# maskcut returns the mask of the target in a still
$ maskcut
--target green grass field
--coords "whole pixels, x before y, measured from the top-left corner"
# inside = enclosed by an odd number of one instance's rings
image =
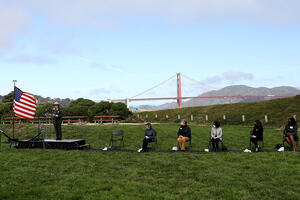
[[[2,143],[2,148],[0,154],[0,199],[300,199],[300,154],[291,152],[277,153],[190,153],[186,152],[166,153],[149,152],[145,153],[82,151],[47,150],[25,150],[9,149],[8,145]],[[94,149],[103,148],[108,145],[111,132],[115,129],[121,129],[125,131],[125,149],[132,149],[136,150],[141,147],[145,126],[72,126],[63,126],[63,138],[81,138],[86,140]],[[225,145],[232,150],[240,150],[248,148],[250,127],[234,126],[223,126]],[[170,150],[176,143],[177,124],[162,124],[153,126],[158,134],[158,143],[157,150]],[[192,150],[202,150],[207,147],[210,127],[204,126],[192,126],[193,142]],[[275,145],[282,142],[282,131],[269,128],[265,130],[265,150],[274,150]],[[21,127],[16,127],[18,137],[25,139],[34,135],[34,127],[24,127],[20,133]],[[11,127],[2,125],[2,129],[10,133]],[[54,137],[53,132],[50,136]]]

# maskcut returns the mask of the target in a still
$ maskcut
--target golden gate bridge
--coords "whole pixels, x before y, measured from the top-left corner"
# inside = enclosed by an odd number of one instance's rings
[[[273,94],[265,95],[248,95],[218,96],[182,96],[182,87],[181,80],[182,75],[183,77],[192,81],[200,85],[205,88],[208,88],[212,90],[216,90],[218,89],[207,84],[193,79],[183,74],[179,73],[177,73],[166,80],[142,92],[132,97],[123,99],[112,99],[114,100],[109,99],[108,101],[113,102],[124,102],[127,106],[128,108],[130,102],[141,101],[149,101],[170,100],[176,100],[177,102],[177,108],[182,108],[182,102],[183,100],[192,99],[209,99],[214,98],[223,99],[228,98],[226,99],[241,98],[284,98],[293,97],[296,95],[271,95]],[[175,97],[165,97],[145,98],[136,98],[143,95],[157,88],[171,80],[176,77],[177,79],[177,96]]]

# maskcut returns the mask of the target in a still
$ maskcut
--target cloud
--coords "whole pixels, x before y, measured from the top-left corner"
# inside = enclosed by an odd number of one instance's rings
[[[28,31],[34,20],[41,16],[59,25],[92,27],[101,28],[110,28],[121,27],[133,19],[137,19],[141,20],[145,17],[153,16],[158,17],[169,23],[175,24],[193,21],[200,21],[208,23],[221,23],[229,20],[245,24],[264,24],[278,26],[300,25],[300,0],[290,0],[286,1],[280,0],[183,0],[88,0],[28,0],[24,1],[16,0],[2,0],[0,3],[0,49],[10,47],[15,37]],[[64,47],[58,47],[57,51],[64,50]]]
[[[48,58],[41,56],[33,57],[35,56],[25,55],[18,55],[18,56],[7,59],[7,61],[12,62],[26,64],[33,64],[42,65],[55,63],[53,62],[55,61]]]
[[[105,69],[110,71],[119,72],[123,72],[123,70],[119,67],[114,65],[108,64],[106,64],[94,62],[89,65],[89,66],[93,68],[98,68]]]
[[[67,39],[63,41],[56,41],[49,44],[45,46],[50,52],[51,53],[56,55],[59,54],[78,54],[79,52],[79,50],[75,48],[70,45],[68,40]]]
[[[223,78],[228,81],[232,81],[247,80],[253,80],[254,78],[253,74],[240,72],[227,72],[223,73]]]
[[[203,81],[204,83],[211,84],[216,84],[222,82],[223,78],[222,80],[221,76],[211,76],[213,77],[209,77]]]
[[[158,19],[161,19],[168,23],[175,24],[193,21],[199,21],[209,23],[221,23],[229,20],[244,24],[253,24],[279,26],[295,26],[300,25],[300,0],[290,0],[286,1],[280,0],[183,0],[86,0],[28,0],[24,1],[16,0],[2,0],[0,3],[0,49],[5,49],[11,47],[16,37],[29,31],[34,21],[38,24],[37,18],[43,18],[56,24],[66,26],[94,27],[102,29],[120,27],[124,26],[134,19],[135,21],[154,16]],[[62,46],[53,51],[67,51],[69,50]]]
[[[279,0],[184,0],[130,0],[63,0],[28,0],[23,5],[35,10],[55,22],[70,25],[88,25],[106,27],[112,27],[122,25],[129,17],[159,16],[172,23],[184,22],[188,20],[202,20],[208,22],[221,22],[228,19],[245,23],[252,23],[276,25],[288,25],[300,23],[300,4],[299,0],[291,0],[287,1]],[[13,2],[20,2],[15,0]]]
[[[27,31],[30,26],[32,21],[30,16],[27,12],[20,8],[4,4],[5,3],[0,3],[0,30],[1,28],[0,35],[0,49],[4,49],[9,48],[12,46],[13,41],[15,37]]]
[[[87,63],[88,63],[89,67],[97,69],[105,69],[111,71],[123,73],[125,72],[119,67],[115,65],[110,64],[106,64],[94,61],[90,59],[80,56],[78,56],[79,59]]]
[[[254,75],[250,73],[238,72],[226,72],[221,75],[217,75],[215,76],[209,77],[203,81],[204,83],[211,84],[216,84],[220,83],[224,81],[227,81],[231,83],[231,84],[244,80],[252,80],[254,79]]]
[[[91,96],[97,96],[105,94],[110,94],[111,92],[111,91],[104,88],[96,88],[98,89],[93,89],[90,93]]]

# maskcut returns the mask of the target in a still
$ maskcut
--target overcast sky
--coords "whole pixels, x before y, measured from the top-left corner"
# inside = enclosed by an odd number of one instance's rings
[[[256,87],[272,87],[284,85],[300,87],[300,11],[300,0],[294,0],[141,0],[28,0],[20,2],[19,0],[0,0],[0,95],[6,94],[13,89],[13,79],[19,80],[17,84],[22,90],[47,97],[76,98],[82,97],[95,100],[131,97],[165,80],[179,72],[212,87],[204,87],[183,77],[183,96],[197,95],[212,88],[220,88],[234,84],[244,84]],[[176,96],[176,81],[174,79],[155,90],[140,97],[155,97]]]

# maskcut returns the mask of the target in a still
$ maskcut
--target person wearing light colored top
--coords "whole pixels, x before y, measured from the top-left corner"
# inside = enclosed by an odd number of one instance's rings
[[[219,121],[215,121],[213,124],[213,126],[211,130],[211,140],[213,148],[213,151],[218,151],[218,145],[221,140],[222,142],[222,137],[223,133],[222,132],[222,128],[220,127],[220,123]]]

